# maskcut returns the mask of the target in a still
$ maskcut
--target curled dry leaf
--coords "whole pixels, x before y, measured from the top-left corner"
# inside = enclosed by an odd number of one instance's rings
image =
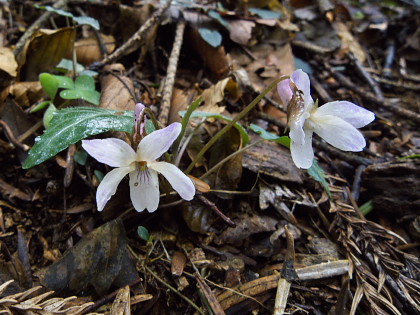
[[[123,111],[128,110],[134,110],[135,106],[135,101],[133,98],[134,92],[134,88],[132,80],[124,75],[125,69],[122,64],[112,64],[104,67],[104,73],[106,74],[101,77],[101,84],[102,88],[101,93],[100,107],[107,109],[119,110]],[[114,74],[110,74],[111,71]]]
[[[0,87],[4,87],[9,85],[12,80],[16,77],[18,65],[15,59],[15,57],[11,49],[6,47],[0,47]]]
[[[236,217],[231,216],[237,227],[229,227],[224,230],[221,235],[216,238],[215,242],[219,244],[230,244],[234,246],[241,246],[244,241],[254,234],[265,232],[274,232],[277,228],[278,220],[268,216],[264,215],[260,215],[256,213],[237,213]]]
[[[21,81],[34,81],[38,79],[38,75],[43,72],[50,72],[68,53],[72,51],[75,38],[76,30],[70,27],[54,30],[41,30],[36,33],[25,47],[23,51],[18,55],[17,59],[20,70],[20,77]]]
[[[17,82],[10,86],[8,90],[8,94],[13,96],[15,101],[22,107],[28,107],[40,100],[40,99],[44,92],[43,93],[42,87],[39,81],[32,81],[30,82]]]
[[[229,61],[224,48],[223,45],[216,48],[212,46],[202,39],[200,35],[196,29],[191,28],[189,34],[193,45],[195,49],[198,53],[206,65],[210,70],[217,78],[221,78],[225,76],[229,69]]]
[[[216,220],[216,216],[214,215],[213,211],[201,203],[195,202],[189,202],[183,209],[183,217],[189,229],[194,232],[198,232],[202,234],[207,233],[210,229],[212,225]]]
[[[218,106],[219,102],[223,101],[224,97],[225,89],[230,79],[231,78],[225,78],[209,88],[203,91],[202,98],[204,105],[198,108],[200,111],[216,113],[220,114],[224,111],[225,107],[223,106]]]
[[[237,188],[242,176],[242,154],[236,154],[236,155],[223,164],[216,172],[209,176],[210,186],[218,190],[234,190]],[[238,150],[242,147],[241,137],[237,129],[231,128],[214,144],[210,150],[209,163],[209,167],[213,167],[222,160]],[[226,198],[231,199],[230,195],[221,193],[223,194],[217,194],[222,198]]]
[[[230,35],[230,39],[235,42],[242,45],[246,45],[250,43],[249,42],[252,36],[252,29],[254,28],[255,24],[254,22],[245,20],[232,20],[234,21],[229,21],[230,29],[229,27]]]
[[[363,64],[366,59],[366,55],[363,49],[359,43],[351,33],[347,26],[343,22],[335,21],[332,25],[338,34],[341,40],[341,44],[340,53],[344,55],[348,52],[350,52]]]
[[[76,51],[77,59],[81,64],[88,65],[96,61],[100,61],[104,56],[101,50],[100,44],[96,36],[92,36],[76,41],[76,42],[74,47]],[[103,44],[106,49],[106,53],[109,54],[113,52],[115,48],[115,39],[112,35],[108,35],[100,34],[101,40]],[[67,54],[67,58],[71,59],[71,54]]]
[[[131,314],[130,307],[130,287],[127,285],[119,290],[111,308],[111,315],[129,315]]]

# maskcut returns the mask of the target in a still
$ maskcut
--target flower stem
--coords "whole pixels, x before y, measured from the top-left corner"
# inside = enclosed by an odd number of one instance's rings
[[[274,81],[259,95],[241,112],[233,119],[213,137],[210,140],[200,151],[185,171],[185,174],[189,174],[195,165],[208,150],[218,139],[222,136],[238,121],[248,114],[249,111],[258,104],[263,97],[274,87],[280,82],[289,77],[284,76]]]

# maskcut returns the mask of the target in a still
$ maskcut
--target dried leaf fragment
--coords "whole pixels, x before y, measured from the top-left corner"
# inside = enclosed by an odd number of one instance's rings
[[[63,258],[46,268],[42,270],[37,274],[42,284],[47,287],[58,292],[77,292],[91,284],[100,295],[105,294],[111,285],[117,278],[122,270],[123,261],[126,254],[126,237],[124,228],[120,220],[115,220],[105,224],[91,232],[80,241],[72,248],[64,254]]]

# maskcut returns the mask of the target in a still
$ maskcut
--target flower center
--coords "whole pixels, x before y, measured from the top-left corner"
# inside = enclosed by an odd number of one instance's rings
[[[138,181],[134,183],[134,186],[138,186],[140,181],[141,184],[142,183],[148,183],[150,179],[150,171],[148,170],[147,163],[146,161],[140,161],[136,163],[137,179]]]

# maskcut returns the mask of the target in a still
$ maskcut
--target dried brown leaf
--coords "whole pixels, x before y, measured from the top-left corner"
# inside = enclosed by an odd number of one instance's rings
[[[230,39],[235,42],[242,45],[246,45],[250,43],[249,42],[252,36],[252,30],[255,26],[255,22],[246,20],[231,20],[233,21],[229,21],[229,23]]]
[[[7,47],[0,47],[0,87],[4,87],[9,85],[12,80],[16,77],[18,65],[15,59],[15,57],[11,49]]]
[[[75,42],[75,47],[77,57],[77,61],[84,65],[89,65],[96,61],[100,61],[104,57],[101,50],[100,45],[96,36],[86,37]],[[115,48],[115,39],[112,35],[108,35],[100,34],[101,39],[103,44],[106,49],[106,53],[109,54],[113,52]],[[71,53],[67,55],[67,59],[72,59]]]
[[[129,315],[131,314],[130,307],[131,309],[130,296],[130,287],[127,285],[119,290],[115,299],[111,307],[111,311],[110,314],[113,315]]]
[[[225,76],[229,69],[229,61],[224,48],[222,45],[216,48],[210,45],[205,41],[201,37],[196,29],[191,28],[189,34],[191,38],[191,42],[193,43],[195,49],[198,53],[205,64],[210,70],[217,78],[221,78]]]
[[[41,30],[34,34],[34,35],[22,52],[17,58],[20,69],[20,77],[21,81],[34,81],[38,79],[38,75],[43,72],[50,72],[54,66],[55,66],[67,55],[69,51],[72,51],[76,32],[75,28],[68,27],[55,30]]]
[[[39,101],[43,94],[42,86],[39,81],[32,81],[30,82],[17,82],[10,86],[8,91],[10,95],[13,95],[15,101],[22,107],[28,107]]]
[[[77,292],[83,289],[89,284],[93,285],[96,291],[102,295],[107,291],[113,282],[117,280],[121,270],[127,273],[129,266],[122,268],[126,251],[126,237],[124,228],[120,220],[115,220],[101,226],[86,236],[67,252],[64,254],[63,258],[50,266],[42,270],[37,274],[42,284],[49,288],[58,292]],[[131,282],[136,279],[130,279]]]
[[[129,110],[134,110],[135,106],[135,100],[133,99],[134,89],[132,80],[124,75],[125,69],[122,64],[112,64],[107,66],[103,69],[105,74],[101,78],[101,92],[100,107],[105,109],[122,110],[120,111]],[[109,74],[110,71],[114,74]]]

